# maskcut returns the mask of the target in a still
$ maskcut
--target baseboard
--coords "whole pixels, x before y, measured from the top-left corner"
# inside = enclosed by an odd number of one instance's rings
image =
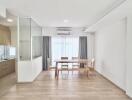
[[[118,88],[128,96],[128,98],[132,99],[132,94],[130,94],[128,93],[117,85],[106,77],[102,74],[96,70],[97,73],[107,80],[112,84]]]
[[[118,88],[125,93],[127,92],[121,88],[112,81],[105,76],[103,74],[96,70],[97,73],[101,76],[107,80],[112,84]]]
[[[126,92],[126,94],[131,100],[132,98],[132,94],[130,94]]]

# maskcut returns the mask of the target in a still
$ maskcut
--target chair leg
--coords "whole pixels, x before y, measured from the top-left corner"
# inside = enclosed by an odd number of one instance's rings
[[[87,76],[89,79],[89,70],[87,70]]]
[[[73,66],[72,68],[72,76],[73,74]]]
[[[57,76],[59,79],[59,69],[58,72],[58,76]]]
[[[59,79],[59,71],[58,69],[57,79]]]

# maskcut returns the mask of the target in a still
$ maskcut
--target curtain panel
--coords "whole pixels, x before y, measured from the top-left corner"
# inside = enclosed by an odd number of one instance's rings
[[[43,36],[43,70],[48,70],[48,58],[51,58],[51,37],[47,36]]]
[[[79,37],[79,55],[80,59],[87,59],[87,36],[83,36]],[[80,67],[84,67],[84,64],[80,64]]]

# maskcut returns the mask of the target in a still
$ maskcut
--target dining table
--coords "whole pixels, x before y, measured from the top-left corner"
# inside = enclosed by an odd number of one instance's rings
[[[88,67],[88,64],[89,60],[87,59],[70,59],[72,60],[68,59],[64,60],[60,59],[61,60],[55,60],[56,65],[55,68],[55,78],[59,79],[58,78],[58,64],[67,63],[72,63],[85,64],[87,66],[84,68]]]

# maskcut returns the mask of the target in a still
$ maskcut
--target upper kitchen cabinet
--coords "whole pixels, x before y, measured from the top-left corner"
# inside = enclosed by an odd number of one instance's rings
[[[11,32],[9,27],[2,25],[0,25],[0,45],[10,45],[11,43]]]

